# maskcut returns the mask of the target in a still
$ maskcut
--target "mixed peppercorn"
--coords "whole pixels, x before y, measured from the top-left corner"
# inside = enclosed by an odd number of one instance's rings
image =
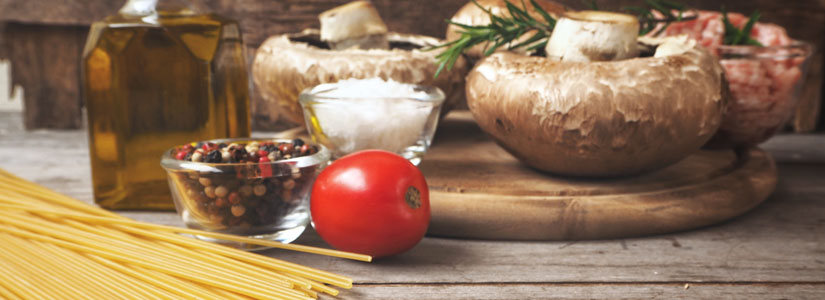
[[[208,143],[189,144],[176,148],[172,154],[176,159],[195,162],[213,163],[218,172],[183,171],[173,176],[182,192],[179,198],[201,225],[216,229],[239,228],[266,231],[268,227],[277,226],[281,218],[306,204],[304,200],[318,169],[314,166],[299,168],[290,163],[276,164],[271,162],[311,155],[318,152],[318,147],[304,143],[300,138],[288,142],[266,141],[243,143],[220,144]]]
[[[267,141],[261,142],[253,141],[246,144],[207,143],[187,144],[176,149],[175,158],[179,160],[210,163],[237,163],[260,162],[268,162],[309,155],[313,154],[317,152],[317,147],[308,145],[301,139],[295,139],[290,142],[283,142]]]

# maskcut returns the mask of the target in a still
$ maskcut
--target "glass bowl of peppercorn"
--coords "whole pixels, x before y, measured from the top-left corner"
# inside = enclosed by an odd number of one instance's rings
[[[220,139],[182,145],[167,150],[162,157],[161,164],[167,173],[176,209],[186,225],[191,228],[289,243],[298,238],[309,223],[309,195],[314,180],[323,167],[328,164],[330,157],[329,152],[324,146],[306,143],[302,139],[286,140],[246,139]],[[236,243],[227,243],[235,247],[251,249],[255,246]]]

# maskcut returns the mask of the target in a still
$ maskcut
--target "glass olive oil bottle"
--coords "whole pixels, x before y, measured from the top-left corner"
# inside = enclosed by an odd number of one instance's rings
[[[90,155],[95,203],[107,209],[133,209],[170,210],[174,208],[165,173],[159,163],[163,151],[177,145],[200,140],[230,137],[248,137],[250,133],[249,112],[249,85],[240,30],[237,23],[209,13],[202,13],[187,1],[129,0],[119,13],[92,24],[82,57],[82,89],[87,109]]]

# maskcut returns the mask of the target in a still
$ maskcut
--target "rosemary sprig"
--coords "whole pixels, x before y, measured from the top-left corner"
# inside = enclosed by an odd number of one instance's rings
[[[637,15],[640,25],[639,35],[645,35],[656,29],[660,23],[665,23],[652,35],[657,36],[666,29],[671,23],[688,20],[695,19],[696,15],[690,16],[685,16],[686,6],[680,3],[664,0],[645,0],[645,5],[641,7],[639,6],[627,6],[622,8],[623,11]],[[654,15],[654,11],[660,13],[663,17],[659,18]]]
[[[522,1],[520,8],[509,1],[505,1],[510,17],[496,16],[488,9],[480,5],[476,0],[471,1],[489,15],[491,22],[487,25],[472,26],[458,23],[447,20],[448,23],[458,26],[462,29],[460,38],[456,40],[427,49],[430,50],[445,48],[443,52],[437,55],[439,66],[435,74],[435,78],[445,69],[450,70],[465,50],[482,43],[489,42],[494,43],[484,51],[484,56],[488,56],[504,45],[510,50],[527,46],[527,51],[534,51],[544,47],[555,25],[556,20],[548,13],[534,0],[529,0],[533,8],[544,20],[537,20],[530,15],[526,4]],[[518,43],[512,43],[517,39],[530,32],[534,32],[532,36],[526,40]]]
[[[435,74],[436,78],[444,69],[450,70],[464,51],[476,45],[487,42],[491,42],[493,46],[488,47],[483,55],[488,56],[504,45],[510,50],[524,47],[530,53],[544,48],[557,21],[534,0],[529,0],[534,11],[540,15],[543,20],[538,20],[529,15],[527,5],[521,0],[521,7],[515,5],[508,0],[504,1],[511,16],[507,17],[496,16],[488,9],[482,6],[474,0],[470,0],[477,6],[483,10],[490,18],[490,24],[474,26],[448,21],[446,22],[461,27],[461,37],[455,40],[426,49],[429,50],[444,48],[442,52],[436,56],[439,66]],[[669,0],[645,0],[645,7],[626,7],[622,10],[636,14],[640,22],[640,36],[653,31],[659,23],[665,23],[656,33],[658,34],[673,22],[695,19],[696,16],[684,16],[686,6]],[[517,39],[530,32],[534,32],[531,37],[522,42],[512,43]],[[592,10],[598,9],[596,2],[591,0],[589,5]],[[665,17],[657,18],[652,11],[660,12]]]
[[[721,9],[725,31],[723,41],[723,45],[744,45],[763,46],[761,43],[751,38],[750,33],[754,25],[762,15],[758,10],[753,12],[742,29],[738,28],[731,23],[728,18],[727,12],[724,6]]]

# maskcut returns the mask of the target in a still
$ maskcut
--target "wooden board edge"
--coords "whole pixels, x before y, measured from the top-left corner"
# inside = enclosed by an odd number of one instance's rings
[[[747,160],[737,169],[704,183],[631,195],[581,197],[571,196],[542,197],[538,196],[501,196],[494,199],[487,199],[479,195],[433,191],[430,198],[433,213],[429,235],[447,237],[506,240],[571,240],[633,237],[688,230],[721,222],[743,214],[765,201],[775,188],[777,180],[776,164],[769,154],[759,149],[751,149],[747,155]],[[466,220],[468,215],[483,216],[474,220]]]

